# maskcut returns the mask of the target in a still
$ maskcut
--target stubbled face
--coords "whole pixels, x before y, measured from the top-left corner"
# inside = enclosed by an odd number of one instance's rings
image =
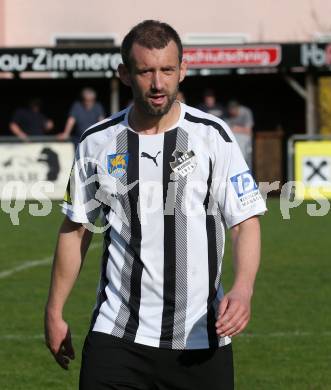
[[[122,80],[126,84],[132,88],[134,103],[138,109],[148,115],[155,116],[163,116],[169,111],[176,98],[180,81],[184,80],[186,68],[184,63],[180,64],[179,62],[177,45],[174,41],[170,41],[168,45],[162,49],[148,49],[137,44],[133,44],[131,52],[131,70],[125,69],[120,72]]]

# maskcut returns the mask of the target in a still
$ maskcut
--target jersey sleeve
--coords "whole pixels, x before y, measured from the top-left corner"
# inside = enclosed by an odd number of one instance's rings
[[[84,145],[80,144],[77,148],[73,165],[62,205],[62,212],[69,217],[70,220],[77,223],[94,223],[98,216],[99,216],[101,204],[96,198],[96,194],[98,185],[97,176],[95,173],[94,160],[86,156]]]
[[[227,143],[218,141],[216,144],[216,155],[214,167],[213,182],[213,196],[218,204],[225,221],[228,228],[232,227],[255,215],[263,215],[267,209],[258,187],[234,137],[232,136],[232,142]]]

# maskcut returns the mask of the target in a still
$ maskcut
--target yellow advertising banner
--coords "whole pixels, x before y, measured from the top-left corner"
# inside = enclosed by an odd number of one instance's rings
[[[300,183],[296,187],[295,193],[296,199],[318,199],[324,197],[331,199],[331,141],[322,140],[320,141],[297,141],[294,145],[295,154],[294,169],[294,180]]]
[[[319,80],[319,100],[318,98],[319,104],[319,110],[320,130],[320,134],[325,135],[331,135],[331,77],[320,77]]]

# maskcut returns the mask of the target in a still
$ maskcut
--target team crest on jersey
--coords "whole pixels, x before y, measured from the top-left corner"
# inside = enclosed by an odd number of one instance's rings
[[[170,165],[173,171],[184,177],[193,172],[197,164],[196,157],[193,151],[188,151],[184,152],[176,150],[172,153],[172,154],[174,158],[174,161],[170,162]]]
[[[127,153],[118,153],[116,154],[112,154],[107,156],[107,165],[108,173],[112,176],[116,178],[120,178],[120,177],[124,176],[127,171],[128,162],[129,158],[129,154]]]

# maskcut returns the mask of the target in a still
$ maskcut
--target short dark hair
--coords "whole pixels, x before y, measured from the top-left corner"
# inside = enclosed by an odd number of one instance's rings
[[[130,54],[133,44],[136,43],[148,49],[162,49],[168,45],[170,41],[174,41],[177,44],[179,61],[181,64],[183,55],[183,49],[181,40],[178,34],[169,24],[154,20],[146,20],[133,27],[125,37],[122,43],[121,48],[122,59],[124,64],[127,68],[130,68]]]

